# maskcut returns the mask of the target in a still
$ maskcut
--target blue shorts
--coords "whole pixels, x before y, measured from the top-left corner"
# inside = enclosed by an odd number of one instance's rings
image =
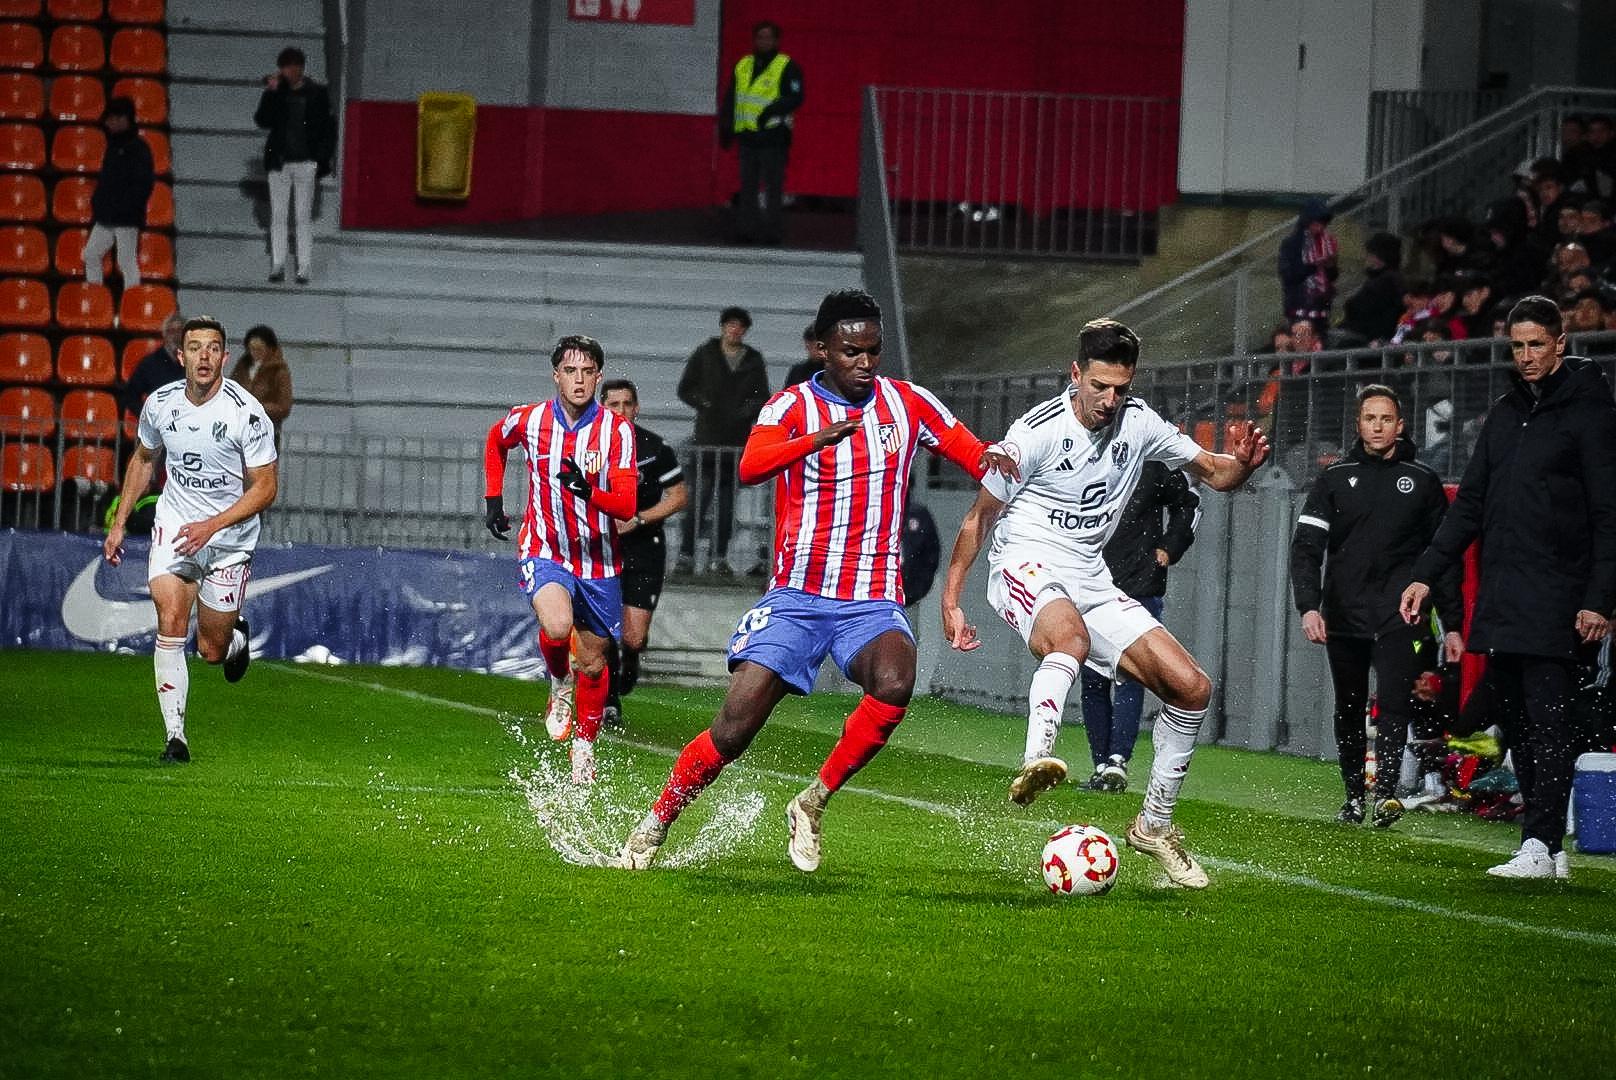
[[[580,578],[550,560],[530,557],[519,561],[518,586],[530,599],[546,584],[559,584],[568,591],[573,601],[573,616],[575,626],[602,637],[622,638],[622,605],[620,579],[616,577],[589,579]]]
[[[874,639],[890,631],[898,631],[913,640],[913,633],[902,607],[889,600],[848,601],[824,597],[789,588],[775,588],[766,593],[741,619],[728,647],[728,665],[732,672],[742,661],[750,661],[775,672],[795,693],[809,694],[824,660],[828,654],[844,674],[860,651]]]

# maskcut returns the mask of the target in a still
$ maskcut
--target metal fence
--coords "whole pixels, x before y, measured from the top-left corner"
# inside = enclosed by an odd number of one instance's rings
[[[57,424],[53,414],[49,421],[14,415],[0,416],[0,527],[92,531],[100,529],[105,512],[118,491],[127,443],[121,428],[108,434],[87,432],[70,419]]]
[[[884,181],[897,247],[910,251],[1030,256],[1137,259],[1154,249],[1156,210],[1175,197],[1179,102],[1162,98],[876,87],[868,90],[865,128],[877,132],[875,174]]]
[[[1366,168],[1365,175],[1373,178],[1502,108],[1510,96],[1501,90],[1383,90],[1371,92]]]

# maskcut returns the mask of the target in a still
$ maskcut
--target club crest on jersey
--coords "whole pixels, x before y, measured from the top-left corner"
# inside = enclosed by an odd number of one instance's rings
[[[1070,437],[1062,438],[1062,453],[1070,452],[1074,445],[1073,441]]]
[[[584,453],[581,457],[581,468],[585,474],[596,474],[600,472],[602,467],[602,454],[598,451],[591,450]]]
[[[882,423],[878,429],[878,439],[881,446],[888,454],[896,454],[900,447],[900,438],[898,425],[894,423]]]
[[[215,421],[212,426],[212,435],[215,440],[219,442],[225,441],[227,433],[227,424],[223,421]]]
[[[1403,494],[1408,494],[1413,492],[1415,484],[1412,478],[1408,476],[1403,476],[1398,479],[1396,483],[1396,489]]]
[[[1119,468],[1124,467],[1129,457],[1130,449],[1127,442],[1122,441],[1114,444],[1111,449],[1111,454],[1114,467]]]

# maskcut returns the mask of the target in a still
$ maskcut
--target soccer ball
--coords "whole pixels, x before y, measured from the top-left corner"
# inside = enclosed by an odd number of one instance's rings
[[[1094,826],[1080,824],[1065,827],[1050,837],[1043,850],[1042,865],[1044,880],[1051,892],[1060,895],[1098,895],[1106,892],[1115,884],[1120,862],[1117,847],[1108,835]]]

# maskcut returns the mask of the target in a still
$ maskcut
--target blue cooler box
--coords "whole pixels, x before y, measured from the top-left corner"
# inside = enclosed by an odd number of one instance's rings
[[[1573,807],[1578,851],[1591,853],[1616,853],[1616,753],[1586,753],[1576,759],[1573,787]]]

